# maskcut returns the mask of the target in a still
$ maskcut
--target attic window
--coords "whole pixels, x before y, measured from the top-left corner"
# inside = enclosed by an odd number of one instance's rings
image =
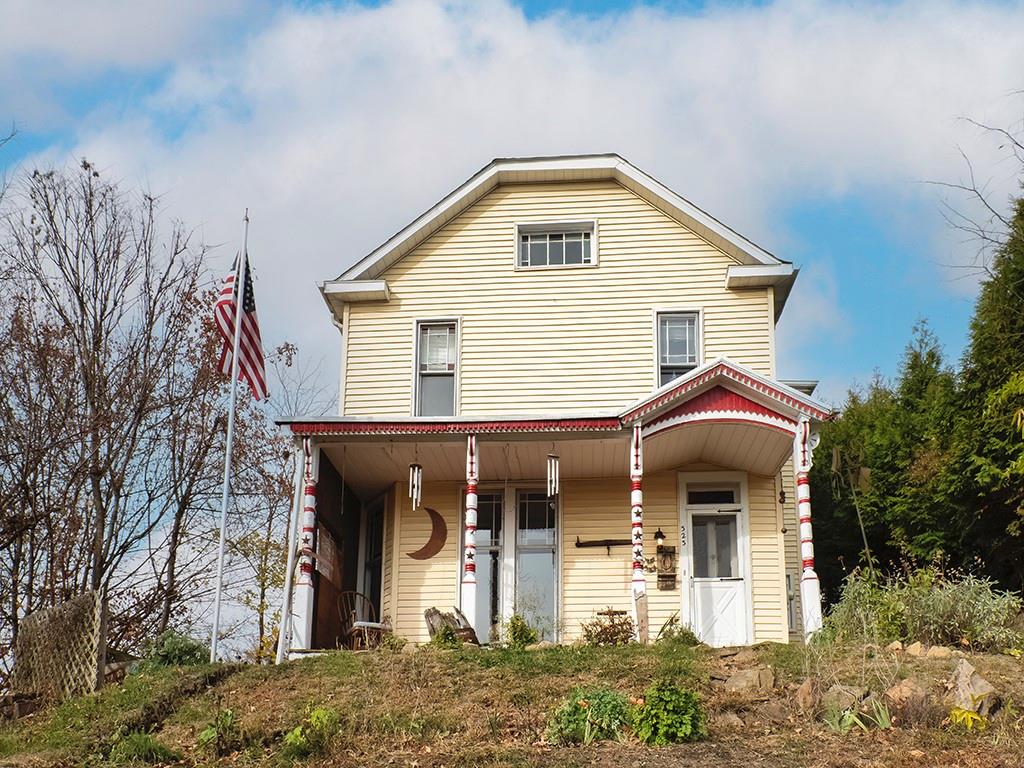
[[[596,241],[593,222],[576,223],[567,224],[541,225],[521,225],[517,227],[518,246],[516,263],[518,268],[589,266],[596,263]]]

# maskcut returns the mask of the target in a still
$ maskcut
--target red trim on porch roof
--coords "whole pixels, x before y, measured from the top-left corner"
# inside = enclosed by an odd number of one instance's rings
[[[643,416],[701,386],[719,377],[723,377],[739,383],[753,390],[769,396],[787,406],[821,420],[827,420],[832,417],[830,413],[809,405],[805,402],[797,399],[779,389],[747,375],[724,362],[720,362],[693,378],[684,380],[680,384],[626,412],[621,417],[624,423],[630,423]]]
[[[652,426],[670,418],[681,415],[708,412],[736,412],[758,414],[783,419],[790,423],[796,424],[793,419],[737,393],[718,385],[673,409],[651,422]]]
[[[603,418],[557,419],[549,420],[520,420],[465,422],[333,422],[291,423],[292,434],[305,435],[376,435],[465,434],[552,432],[576,432],[619,431],[623,426],[617,417]]]

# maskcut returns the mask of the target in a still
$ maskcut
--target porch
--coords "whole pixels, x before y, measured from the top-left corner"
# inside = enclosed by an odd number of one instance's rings
[[[460,607],[484,642],[494,639],[513,612],[526,616],[548,639],[569,643],[579,636],[581,623],[610,606],[646,620],[651,638],[674,613],[714,645],[789,640],[821,620],[811,541],[809,498],[797,523],[796,487],[807,491],[813,420],[827,417],[827,412],[800,392],[758,382],[727,361],[717,361],[661,389],[621,415],[549,419],[339,420],[291,423],[309,458],[296,487],[302,502],[297,578],[291,587],[289,649],[337,646],[337,594],[350,590],[364,592],[397,634],[417,643],[427,640],[425,609]],[[550,457],[557,457],[557,489],[550,488]]]

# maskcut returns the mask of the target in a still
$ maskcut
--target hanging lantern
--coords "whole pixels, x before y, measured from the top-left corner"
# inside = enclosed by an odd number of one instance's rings
[[[409,496],[411,500],[413,512],[418,509],[421,501],[422,493],[422,466],[418,463],[411,463],[409,469]]]
[[[553,453],[547,455],[547,496],[552,497],[558,495],[559,491],[560,468],[559,465],[559,456]]]

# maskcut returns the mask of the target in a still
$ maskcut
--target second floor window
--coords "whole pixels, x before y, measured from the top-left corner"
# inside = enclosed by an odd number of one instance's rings
[[[418,330],[417,373],[417,403],[416,414],[422,416],[452,416],[455,412],[455,380],[457,360],[457,324],[453,322],[419,323]]]
[[[658,350],[659,384],[664,385],[699,365],[698,343],[697,312],[687,313],[666,313],[658,315]]]
[[[527,232],[520,235],[518,267],[589,265],[593,263],[591,244],[592,236],[590,231],[561,231],[557,232]]]

